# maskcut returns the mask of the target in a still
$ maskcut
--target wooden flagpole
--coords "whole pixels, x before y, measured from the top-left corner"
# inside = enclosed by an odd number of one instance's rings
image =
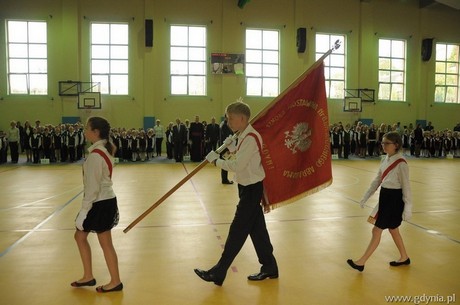
[[[207,160],[203,160],[199,165],[180,181],[164,195],[149,208],[132,222],[129,226],[124,229],[123,232],[126,233],[129,231],[138,223],[157,207],[171,195],[193,176],[209,163]],[[223,143],[217,150],[216,148],[216,153],[220,154],[227,146]]]
[[[127,227],[122,232],[126,233],[144,218],[157,207],[172,194],[186,182],[194,175],[204,167],[208,162],[207,160],[204,160],[191,172],[172,188],[156,202],[142,214],[138,217]]]
[[[126,233],[130,230],[163,202],[186,182],[210,162],[204,160],[192,171],[180,181],[164,195],[150,207],[123,230],[124,233]],[[256,116],[251,119],[251,123],[258,119],[261,116],[285,95],[289,90],[298,85],[301,80],[314,69],[328,56],[335,50],[339,48],[341,43],[337,40],[332,48],[329,50],[320,58],[306,71],[299,77],[286,89],[260,112]],[[223,143],[215,152],[220,153],[227,147]],[[233,134],[233,139],[235,140],[239,133]]]

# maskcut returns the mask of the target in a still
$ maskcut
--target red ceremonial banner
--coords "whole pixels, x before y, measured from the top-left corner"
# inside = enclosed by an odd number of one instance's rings
[[[332,177],[328,114],[323,61],[317,63],[297,80],[277,98],[267,110],[258,115],[251,124],[262,135],[263,145],[261,154],[262,162],[266,175],[264,181],[265,201],[273,208],[293,202],[301,198],[318,191],[332,184]]]

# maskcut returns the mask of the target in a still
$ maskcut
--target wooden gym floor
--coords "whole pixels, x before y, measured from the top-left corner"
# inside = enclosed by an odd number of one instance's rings
[[[193,272],[194,268],[208,269],[219,259],[237,201],[236,185],[220,185],[220,171],[211,165],[205,167],[127,234],[121,231],[170,189],[198,164],[191,163],[180,164],[164,162],[144,164],[120,164],[115,167],[113,180],[121,215],[120,224],[113,231],[114,244],[118,254],[121,277],[125,287],[122,292],[98,294],[93,287],[72,288],[69,283],[82,277],[82,269],[78,251],[73,238],[75,217],[80,207],[82,196],[81,164],[35,165],[0,165],[0,298],[3,305],[88,304],[170,305],[217,304],[279,304],[286,305],[309,304],[387,304],[394,298],[393,303],[408,304],[460,303],[460,159],[408,159],[413,196],[413,219],[403,223],[400,229],[413,264],[395,269],[387,263],[400,257],[388,231],[384,232],[380,246],[368,262],[362,274],[346,265],[347,258],[357,259],[364,251],[370,239],[372,226],[365,221],[377,199],[377,192],[363,210],[357,204],[377,171],[379,160],[333,160],[333,184],[325,190],[267,214],[266,218],[280,273],[279,279],[251,282],[246,279],[248,274],[258,272],[259,266],[251,241],[247,242],[233,264],[222,287],[200,280]],[[89,238],[93,251],[94,274],[99,285],[108,283],[109,275],[96,237],[93,233]]]

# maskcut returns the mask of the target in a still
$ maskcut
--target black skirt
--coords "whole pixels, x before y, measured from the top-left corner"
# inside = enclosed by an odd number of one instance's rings
[[[117,205],[117,201],[116,197],[104,200],[93,203],[92,207],[88,213],[86,218],[83,223],[83,227],[85,232],[90,232],[101,233],[110,230],[118,224],[119,220],[119,213]]]
[[[404,202],[402,196],[402,189],[388,189],[382,187],[380,191],[379,200],[379,206],[377,219],[375,225],[376,226],[381,229],[394,229],[400,226],[402,221],[402,216],[404,209]]]

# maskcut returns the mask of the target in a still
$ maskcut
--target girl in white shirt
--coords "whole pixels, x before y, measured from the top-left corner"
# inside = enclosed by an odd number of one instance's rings
[[[391,266],[409,265],[410,261],[401,236],[399,230],[402,220],[409,220],[412,215],[412,205],[411,190],[409,180],[409,168],[400,150],[402,146],[402,139],[398,132],[390,132],[384,135],[382,143],[383,149],[387,155],[382,161],[377,175],[366,193],[360,203],[363,209],[367,200],[372,196],[381,184],[381,187],[375,223],[372,232],[372,238],[365,252],[362,257],[355,261],[350,259],[346,262],[353,268],[361,272],[364,270],[364,266],[366,262],[379,245],[382,233],[384,229],[388,229],[400,253],[400,260],[389,262]]]
[[[70,284],[74,287],[93,286],[97,284],[92,272],[92,266],[91,249],[87,239],[89,233],[93,232],[97,233],[98,239],[104,253],[104,255],[111,278],[111,281],[107,284],[96,288],[97,292],[108,292],[119,291],[124,288],[119,275],[117,255],[113,246],[111,233],[111,229],[118,224],[119,216],[116,197],[112,187],[112,182],[111,178],[114,161],[115,146],[109,141],[110,125],[105,119],[98,117],[92,117],[88,119],[85,129],[85,136],[92,144],[88,149],[89,153],[83,165],[84,196],[82,203],[82,207],[75,221],[76,226],[75,239],[77,243],[82,261],[84,271],[83,278]]]

